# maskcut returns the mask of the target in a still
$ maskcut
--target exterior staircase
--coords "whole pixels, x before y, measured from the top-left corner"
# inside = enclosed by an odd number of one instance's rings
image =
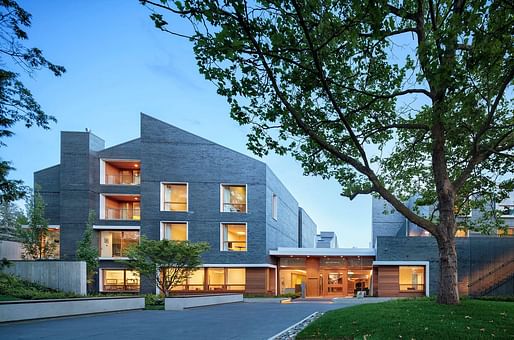
[[[473,281],[468,284],[469,294],[471,296],[480,296],[487,295],[511,279],[514,279],[514,258],[505,262],[493,269],[482,275],[477,279]]]

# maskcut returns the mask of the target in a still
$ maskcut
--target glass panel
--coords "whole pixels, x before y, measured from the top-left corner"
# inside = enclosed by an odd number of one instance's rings
[[[165,211],[187,211],[187,184],[164,184],[164,198],[163,207]]]
[[[500,210],[502,215],[505,216],[514,216],[514,206],[512,205],[499,205],[499,210]]]
[[[197,270],[189,277],[188,282],[188,289],[193,291],[198,290],[203,290],[204,288],[204,269],[202,268]]]
[[[103,291],[132,291],[137,292],[140,288],[140,279],[138,271],[125,270],[121,269],[122,270],[103,270]]]
[[[245,289],[246,279],[246,270],[243,268],[228,268],[227,271],[227,289],[230,290],[243,290]]]
[[[59,259],[60,257],[60,229],[54,228],[48,228],[48,232],[45,240],[45,244],[48,244],[50,252],[47,254],[49,259]]]
[[[399,277],[400,291],[424,291],[424,267],[420,266],[399,266]]]
[[[278,210],[278,200],[277,195],[273,194],[272,197],[272,218],[276,220],[277,220]]]
[[[305,258],[296,258],[292,257],[290,258],[280,258],[280,266],[283,267],[305,267]]]
[[[233,185],[223,185],[223,203],[222,212],[239,212],[246,213],[247,209],[246,202],[246,186],[238,185],[239,186]]]
[[[163,237],[168,240],[183,241],[187,240],[187,224],[185,223],[163,223],[164,232],[163,233]]]
[[[100,257],[124,257],[129,247],[139,243],[139,231],[102,231],[100,234]]]
[[[247,237],[246,229],[246,225],[236,224],[223,224],[223,251],[247,251],[246,243]]]
[[[279,272],[280,288],[280,294],[297,293],[301,293],[301,285],[306,282],[307,278],[305,270],[293,269],[295,270],[285,270],[281,269]]]
[[[211,290],[223,290],[223,286],[225,285],[225,277],[224,272],[225,272],[224,268],[209,268],[208,271],[208,289]]]
[[[340,257],[338,258],[321,258],[320,261],[320,266],[331,267],[338,267],[345,266],[347,261],[346,260],[345,258]]]

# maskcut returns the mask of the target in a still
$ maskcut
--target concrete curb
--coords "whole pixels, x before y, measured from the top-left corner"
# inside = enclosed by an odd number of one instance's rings
[[[277,339],[281,336],[300,324],[304,322],[308,319],[313,317],[318,314],[320,313],[318,312],[314,312],[301,320],[280,332],[276,334],[269,338],[267,339],[269,340],[273,340]]]

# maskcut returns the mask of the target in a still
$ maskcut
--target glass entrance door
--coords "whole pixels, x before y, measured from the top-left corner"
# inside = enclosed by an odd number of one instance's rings
[[[324,286],[323,284],[324,291],[324,295],[333,295],[346,296],[346,273],[342,271],[326,270],[323,276]]]

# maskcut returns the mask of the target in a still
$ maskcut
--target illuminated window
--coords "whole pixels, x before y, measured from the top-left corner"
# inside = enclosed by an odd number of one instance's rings
[[[161,210],[166,211],[188,211],[188,191],[187,184],[169,183],[163,183],[161,188],[162,192],[161,197]]]
[[[273,194],[272,197],[272,218],[276,220],[277,220],[278,214],[278,198],[276,194]]]
[[[514,228],[510,227],[511,228],[502,228],[498,229],[498,235],[501,236],[514,236]]]
[[[103,279],[102,280],[102,292],[139,292],[140,288],[140,277],[138,272],[136,271],[121,269],[103,269],[102,272]]]
[[[224,290],[225,280],[225,272],[224,268],[209,268],[208,271],[208,289],[211,290]]]
[[[125,257],[127,251],[130,246],[139,244],[139,231],[100,231],[100,257],[112,258],[121,257]]]
[[[514,217],[514,205],[510,205],[504,204],[502,205],[498,205],[498,207],[503,217]]]
[[[221,229],[221,251],[247,251],[247,228],[246,224],[222,224]]]
[[[246,272],[244,268],[227,268],[227,290],[245,290],[245,286],[246,280],[245,272]]]
[[[187,223],[183,222],[162,222],[161,225],[162,230],[161,235],[161,239],[180,241],[184,241],[188,239],[188,230]]]
[[[221,212],[232,212],[247,213],[247,194],[245,185],[222,185],[222,201]]]
[[[424,276],[425,268],[422,266],[399,266],[399,279],[400,291],[409,292],[415,292],[424,291]]]
[[[468,230],[464,228],[458,228],[455,234],[455,237],[468,237]]]

